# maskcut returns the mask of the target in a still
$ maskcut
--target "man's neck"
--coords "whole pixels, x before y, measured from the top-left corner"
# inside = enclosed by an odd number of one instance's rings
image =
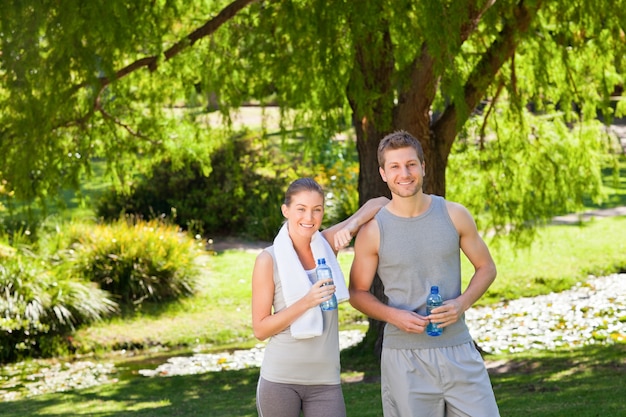
[[[431,195],[422,192],[410,197],[400,197],[396,195],[392,195],[392,200],[388,203],[386,207],[388,211],[397,216],[407,218],[416,217],[424,213],[430,206],[432,199]]]

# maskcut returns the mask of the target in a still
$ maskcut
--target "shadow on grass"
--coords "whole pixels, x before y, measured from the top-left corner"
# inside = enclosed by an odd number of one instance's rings
[[[546,351],[530,351],[520,354],[486,358],[502,416],[572,416],[581,417],[626,415],[626,344],[608,346],[592,346],[569,351],[550,352]],[[79,416],[149,416],[154,417],[179,416],[247,417],[256,416],[255,393],[259,370],[255,369],[219,372],[198,375],[148,378],[138,376],[116,383],[83,390],[37,396],[2,404],[2,415],[7,417],[40,416],[58,417]],[[349,417],[373,417],[381,415],[379,379],[373,378],[356,378],[349,382],[344,382],[343,389]],[[370,367],[372,362],[365,361],[361,364]],[[359,362],[346,359],[354,365]]]
[[[209,373],[197,375],[149,378],[140,376],[124,381],[82,390],[38,396],[3,404],[2,417],[18,417],[43,415],[52,417],[69,416],[146,416],[154,417],[177,416],[256,416],[255,399],[255,391],[258,378],[258,368],[234,371]]]
[[[610,346],[590,346],[570,351],[531,351],[506,357],[492,365],[490,371],[491,379],[502,415],[507,417],[538,416],[546,417],[567,416],[585,417],[598,416],[626,416],[626,383],[626,344],[618,344]]]

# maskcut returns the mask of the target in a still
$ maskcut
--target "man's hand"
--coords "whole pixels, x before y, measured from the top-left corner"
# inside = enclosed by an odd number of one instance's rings
[[[420,315],[412,311],[396,309],[392,316],[388,322],[392,324],[401,330],[408,333],[424,333],[425,329],[429,322],[426,317]]]
[[[440,327],[445,327],[457,322],[465,311],[461,306],[461,303],[456,299],[453,299],[444,301],[442,306],[433,309],[431,313],[427,318],[430,322],[436,323]]]

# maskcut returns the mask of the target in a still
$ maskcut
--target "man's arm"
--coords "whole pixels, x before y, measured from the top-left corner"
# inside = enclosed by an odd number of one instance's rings
[[[497,273],[495,264],[487,246],[479,234],[474,219],[466,208],[458,203],[446,202],[449,214],[460,236],[460,248],[474,267],[474,273],[465,291],[455,299],[445,301],[443,306],[432,311],[436,314],[431,314],[430,319],[444,327],[457,321],[465,311],[469,309],[487,290],[494,281]]]
[[[378,260],[378,252],[380,237],[379,229],[376,220],[372,220],[362,227],[355,241],[355,254],[350,273],[350,302],[353,307],[374,319],[392,324],[405,332],[423,333],[428,322],[425,318],[414,312],[391,307],[378,300],[370,291],[377,270]]]

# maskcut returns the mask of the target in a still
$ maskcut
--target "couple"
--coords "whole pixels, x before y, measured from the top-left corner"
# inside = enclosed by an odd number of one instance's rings
[[[381,393],[384,415],[388,417],[436,416],[464,416],[491,417],[499,415],[491,384],[482,359],[475,347],[464,320],[464,314],[485,292],[495,279],[496,269],[488,248],[479,235],[473,218],[463,206],[423,192],[424,158],[421,146],[414,137],[402,130],[383,137],[378,148],[379,173],[391,191],[392,199],[381,197],[370,200],[345,221],[319,232],[324,213],[324,192],[315,181],[303,177],[290,185],[281,208],[286,221],[271,246],[258,255],[252,275],[252,323],[255,336],[261,341],[271,337],[267,345],[257,388],[257,409],[260,417],[313,417],[344,417],[346,412],[340,381],[340,371],[337,310],[323,311],[318,307],[335,293],[339,302],[348,299],[354,307],[370,317],[386,323],[381,361]],[[354,258],[350,273],[349,294],[336,259],[337,252],[348,244],[357,233]],[[324,256],[333,270],[334,285],[325,285],[329,280],[317,281],[315,274],[316,260]],[[465,292],[461,290],[460,249],[474,266],[474,274]],[[438,286],[445,302],[428,316],[424,305],[432,285]],[[383,283],[388,304],[381,303],[369,290],[377,272]],[[428,336],[424,330],[431,320],[445,329],[440,337]]]

